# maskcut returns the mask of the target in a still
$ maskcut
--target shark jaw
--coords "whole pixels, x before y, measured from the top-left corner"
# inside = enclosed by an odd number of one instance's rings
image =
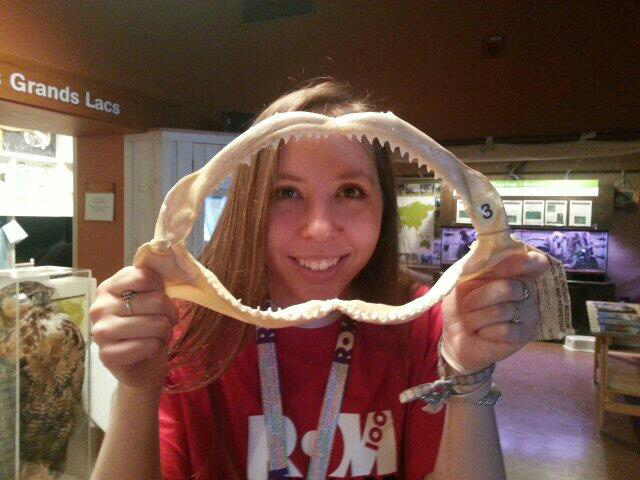
[[[169,191],[160,210],[153,239],[139,248],[134,259],[134,265],[152,267],[163,277],[167,295],[197,303],[234,318],[263,327],[275,328],[304,324],[338,310],[356,320],[382,324],[403,323],[417,317],[448,294],[459,280],[479,275],[510,254],[525,251],[524,244],[512,239],[500,197],[485,177],[465,165],[452,154],[424,133],[389,112],[384,113],[368,112],[332,117],[306,112],[288,112],[274,115],[252,127],[227,145],[200,170],[184,177]],[[451,266],[426,295],[401,306],[368,303],[358,300],[314,300],[275,311],[246,306],[229,292],[214,274],[204,267],[186,250],[185,242],[204,202],[205,196],[234,171],[238,164],[251,162],[257,152],[265,148],[274,148],[303,137],[324,138],[336,134],[366,142],[377,140],[404,161],[416,163],[433,171],[436,178],[441,178],[459,192],[479,237],[467,255]],[[335,258],[303,260],[302,267],[316,272],[329,269]]]

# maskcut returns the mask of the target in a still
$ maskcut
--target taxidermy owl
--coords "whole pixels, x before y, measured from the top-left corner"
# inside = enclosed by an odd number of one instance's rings
[[[81,404],[81,394],[84,375],[84,362],[85,346],[81,332],[66,314],[59,312],[51,300],[53,289],[34,281],[19,282],[19,291],[13,284],[0,289],[0,363],[7,365],[19,360],[20,427],[20,447],[21,479],[34,478],[46,478],[47,471],[63,471],[68,441],[74,429]],[[0,385],[13,384],[11,373],[6,369],[0,369],[0,376],[4,374],[7,378],[0,378]]]

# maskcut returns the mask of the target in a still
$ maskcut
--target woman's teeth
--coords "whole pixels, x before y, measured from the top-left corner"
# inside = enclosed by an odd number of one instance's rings
[[[298,263],[304,267],[316,271],[322,271],[332,267],[339,261],[339,257],[332,258],[321,260],[308,260],[297,258]]]

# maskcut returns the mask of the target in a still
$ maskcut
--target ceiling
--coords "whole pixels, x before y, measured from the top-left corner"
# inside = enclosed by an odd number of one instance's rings
[[[374,93],[384,106],[440,139],[578,134],[586,131],[609,132],[640,132],[640,39],[636,31],[640,22],[639,2],[600,2],[424,1],[406,2],[351,0],[315,0],[313,15],[248,24],[241,23],[241,1],[98,0],[76,1],[14,1],[4,4],[0,26],[0,51],[180,106],[181,114],[170,127],[219,129],[222,111],[254,112],[299,81],[318,75],[335,75]],[[504,55],[488,59],[482,52],[482,39],[498,32],[506,38]]]

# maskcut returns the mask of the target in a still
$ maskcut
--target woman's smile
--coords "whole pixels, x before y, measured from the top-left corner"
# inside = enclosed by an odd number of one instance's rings
[[[301,277],[309,281],[321,282],[332,280],[337,274],[342,265],[342,261],[346,259],[348,255],[329,257],[315,259],[295,258],[291,260],[297,263]]]

